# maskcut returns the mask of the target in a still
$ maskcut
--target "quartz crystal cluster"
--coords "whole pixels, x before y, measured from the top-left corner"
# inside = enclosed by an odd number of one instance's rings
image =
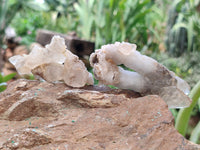
[[[167,69],[167,68],[160,64],[155,60],[149,57],[142,54],[136,50],[136,45],[124,42],[120,43],[119,41],[114,44],[110,44],[102,46],[101,49],[95,51],[95,53],[91,54],[90,59],[91,66],[94,68],[94,74],[96,79],[101,83],[107,85],[113,85],[119,88],[124,89],[131,89],[144,95],[150,94],[154,94],[159,95],[164,99],[170,108],[180,108],[189,106],[191,102],[190,98],[186,95],[189,93],[190,87],[185,81],[178,77],[172,72]],[[122,64],[128,68],[135,71],[126,70],[118,65],[123,65]]]
[[[73,54],[68,50],[67,51],[64,39],[58,36],[54,36],[50,44],[45,46],[45,48],[38,46],[33,47],[32,51],[27,55],[17,55],[10,58],[9,60],[16,68],[19,74],[22,76],[31,74],[36,75],[40,77],[49,82],[53,82],[57,81],[62,80],[68,85],[74,87],[82,87],[86,84],[93,84],[93,79],[92,74],[88,72],[84,64],[77,56]]]
[[[93,68],[95,78],[99,81],[100,84],[113,85],[119,88],[124,89],[131,89],[142,94],[142,95],[153,94],[158,95],[164,99],[170,108],[181,108],[190,106],[191,100],[187,95],[190,89],[189,85],[183,80],[177,76],[155,60],[147,56],[143,55],[136,50],[136,45],[124,42],[116,42],[115,44],[111,44],[105,45],[91,54],[90,59],[90,63]],[[36,75],[40,77],[49,82],[53,82],[62,80],[68,85],[74,87],[82,87],[87,84],[92,85],[93,83],[93,79],[91,73],[88,72],[83,62],[75,55],[70,52],[66,47],[64,39],[58,36],[54,36],[50,44],[45,46],[45,48],[35,46],[32,50],[29,55],[25,55],[21,56],[20,55],[14,56],[9,59],[11,63],[15,66],[19,74],[23,76],[24,75],[31,74]],[[118,65],[123,65],[130,70],[126,70]]]

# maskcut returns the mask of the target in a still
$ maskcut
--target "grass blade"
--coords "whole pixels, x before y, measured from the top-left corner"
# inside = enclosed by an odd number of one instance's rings
[[[180,109],[180,110],[177,117],[175,127],[178,131],[178,132],[184,136],[185,136],[186,131],[188,126],[189,118],[190,120],[191,113],[198,100],[200,96],[200,80],[194,87],[191,91],[189,95],[189,96],[192,100],[192,102],[190,106],[190,107],[182,109]]]
[[[3,82],[6,82],[10,80],[14,77],[15,77],[16,73],[12,73],[3,77]]]
[[[190,141],[195,142],[193,143],[198,143],[200,135],[200,120],[197,125],[193,130],[190,137]]]

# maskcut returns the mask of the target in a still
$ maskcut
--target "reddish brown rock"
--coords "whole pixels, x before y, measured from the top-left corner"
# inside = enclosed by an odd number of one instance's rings
[[[6,150],[9,149],[13,150],[18,149],[47,150],[51,149],[56,150],[87,150],[138,150],[193,150],[200,148],[198,145],[193,144],[188,141],[175,130],[173,118],[164,101],[155,95],[142,97],[138,94],[127,90],[114,90],[104,87],[89,86],[81,89],[76,89],[68,87],[62,83],[53,84],[45,82],[22,80],[18,80],[11,83],[6,91],[0,94],[0,149]]]

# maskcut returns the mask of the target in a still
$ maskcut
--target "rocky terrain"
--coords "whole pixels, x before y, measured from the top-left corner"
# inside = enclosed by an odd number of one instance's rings
[[[195,150],[200,149],[200,146],[193,144],[187,140],[175,130],[173,117],[164,101],[159,96],[153,95],[149,95],[142,98],[139,94],[129,90],[114,90],[106,87],[90,86],[86,86],[83,88],[71,88],[62,83],[52,83],[20,79],[9,84],[8,89],[0,94],[0,149],[3,150],[27,149],[38,150],[121,150]]]

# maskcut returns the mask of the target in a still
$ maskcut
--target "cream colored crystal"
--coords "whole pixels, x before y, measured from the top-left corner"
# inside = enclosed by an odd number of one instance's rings
[[[131,89],[144,95],[149,94],[157,94],[161,96],[166,102],[170,108],[174,108],[185,107],[189,106],[191,101],[188,96],[184,95],[189,93],[190,87],[185,81],[178,77],[172,72],[167,69],[167,68],[160,64],[155,60],[147,56],[140,54],[136,49],[136,45],[124,42],[120,43],[119,41],[114,44],[110,44],[102,46],[101,49],[95,51],[90,57],[90,61],[91,65],[94,69],[95,78],[99,80],[101,84],[102,83],[108,85],[113,85],[119,88],[126,89]],[[117,65],[121,65],[122,64],[129,68],[134,70],[136,72],[124,70],[122,67],[118,67]],[[170,94],[174,92],[176,94]],[[176,97],[177,95],[177,99],[173,99]]]
[[[47,63],[55,62],[56,63],[63,64],[66,58],[65,51],[66,51],[66,47],[64,39],[58,36],[54,36],[50,44],[45,46],[45,48],[43,48],[37,45],[33,47],[33,48],[29,54],[27,55],[22,55],[24,56],[17,55],[10,58],[9,60],[16,68],[19,74],[23,76],[23,75],[32,74],[31,71],[34,68],[40,65]]]
[[[94,83],[92,75],[88,72],[84,64],[77,56],[73,54],[69,51],[66,52],[66,53],[68,57],[65,62],[64,65],[64,76],[63,78],[66,84],[73,87],[82,87],[87,83],[91,85]]]
[[[35,75],[36,75],[49,82],[54,82],[63,80],[64,72],[64,66],[62,64],[56,63],[45,63],[47,64],[43,64],[38,66],[31,70],[31,72]]]
[[[51,41],[51,43],[45,46],[45,48],[38,46],[33,47],[33,48],[29,55],[27,55],[19,56],[19,55],[11,57],[9,60],[16,68],[19,74],[23,76],[26,75],[33,74],[39,76],[45,80],[49,82],[53,82],[61,80],[64,80],[67,85],[74,87],[82,87],[86,84],[93,84],[93,80],[92,76],[87,70],[85,66],[81,60],[75,55],[70,52],[70,51],[66,49],[65,40],[62,38],[58,36],[54,36]]]

